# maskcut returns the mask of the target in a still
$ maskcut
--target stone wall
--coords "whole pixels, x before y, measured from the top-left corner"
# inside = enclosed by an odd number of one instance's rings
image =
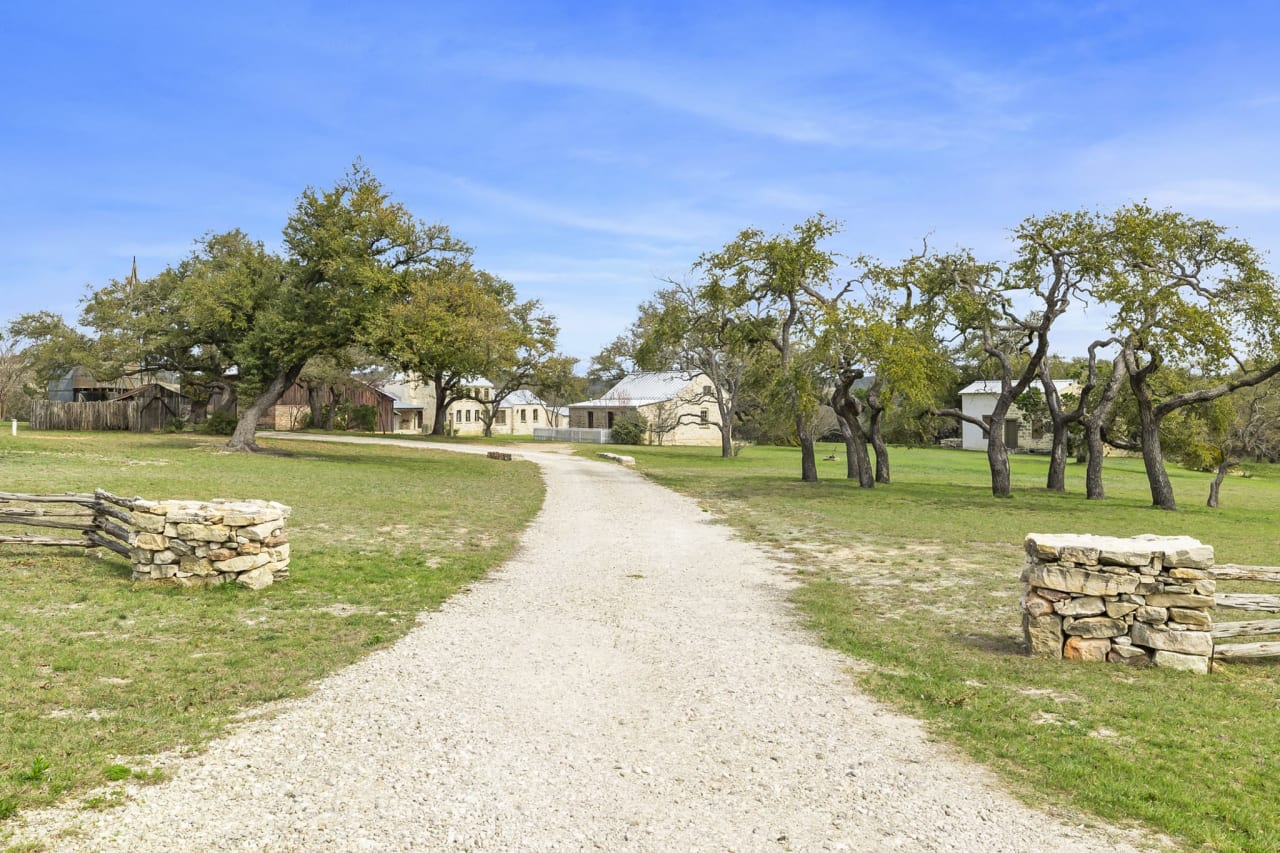
[[[1029,534],[1025,540],[1028,562],[1022,576],[1025,587],[1022,603],[1024,634],[1032,656],[1163,666],[1208,673],[1213,652],[1212,619],[1215,585],[1211,571],[1214,560],[1213,548],[1189,537],[1161,537],[1150,535],[1126,538],[1063,534]]]
[[[137,499],[132,502],[130,554],[134,579],[170,580],[183,586],[234,582],[253,589],[260,589],[288,576],[290,555],[285,523],[292,509],[280,503],[251,500],[177,501],[152,501]]]

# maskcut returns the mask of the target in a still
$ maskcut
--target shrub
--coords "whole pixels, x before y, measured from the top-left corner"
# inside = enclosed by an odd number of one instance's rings
[[[357,405],[343,404],[339,410],[339,417],[344,423],[343,429],[368,432],[376,431],[378,411],[375,406],[367,404]]]
[[[167,420],[165,424],[161,427],[160,432],[165,433],[178,433],[183,431],[186,426],[185,422],[179,417],[174,417]]]
[[[646,419],[640,413],[632,411],[633,412],[625,412],[615,419],[612,429],[612,441],[617,444],[634,445],[639,445],[643,443],[648,427]]]
[[[211,413],[205,422],[198,428],[200,432],[213,435],[230,435],[234,433],[238,420],[236,416],[224,411],[216,411]]]

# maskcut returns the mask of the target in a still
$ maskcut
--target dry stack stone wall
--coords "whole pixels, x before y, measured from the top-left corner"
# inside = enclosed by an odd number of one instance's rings
[[[1207,673],[1213,653],[1212,624],[1215,585],[1211,571],[1214,561],[1213,548],[1189,537],[1142,536],[1126,538],[1066,534],[1029,534],[1025,540],[1028,562],[1022,576],[1025,587],[1022,603],[1024,634],[1032,656],[1164,666]]]
[[[182,585],[193,585],[235,582],[253,589],[260,589],[288,576],[290,555],[285,523],[292,509],[280,503],[252,500],[176,501],[151,501],[139,499],[133,502],[132,525],[136,531],[131,551],[134,579],[171,580]]]

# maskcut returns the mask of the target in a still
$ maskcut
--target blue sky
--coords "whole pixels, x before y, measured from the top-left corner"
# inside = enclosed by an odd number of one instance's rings
[[[0,212],[0,320],[46,308],[74,318],[84,289],[125,275],[135,254],[143,277],[178,261],[201,233],[239,227],[273,246],[301,188],[330,184],[359,156],[420,219],[443,222],[476,249],[477,262],[543,302],[562,320],[562,349],[585,360],[623,329],[663,277],[681,277],[701,252],[716,249],[749,225],[777,232],[821,209],[847,224],[832,248],[896,259],[912,251],[927,232],[937,247],[968,246],[993,259],[1008,255],[1007,230],[1026,216],[1058,209],[1106,208],[1144,198],[1231,226],[1275,260],[1280,239],[1280,67],[1273,44],[1280,13],[1269,3],[1143,2],[583,3],[235,2],[217,4],[41,3],[18,0],[0,5],[0,139],[6,197]],[[1076,312],[1057,349],[1075,350],[1101,319]]]

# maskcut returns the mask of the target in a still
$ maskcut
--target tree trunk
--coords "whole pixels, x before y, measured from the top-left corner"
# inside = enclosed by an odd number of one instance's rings
[[[874,487],[870,458],[868,454],[866,437],[857,418],[846,410],[837,410],[837,421],[846,447],[847,478],[858,480],[860,488],[868,489]]]
[[[803,415],[797,415],[797,422],[798,437],[802,455],[802,482],[817,482],[818,476],[814,439],[804,421]]]
[[[1231,458],[1224,458],[1217,467],[1214,479],[1211,483],[1207,503],[1208,508],[1217,508],[1219,505],[1219,499],[1220,487],[1224,480],[1228,470],[1232,462]]]
[[[874,478],[876,483],[887,484],[891,482],[889,453],[887,446],[883,439],[882,430],[883,407],[870,406],[870,441],[875,453],[875,474]]]
[[[1104,454],[1104,443],[1102,437],[1101,419],[1087,421],[1085,430],[1087,454],[1086,485],[1086,496],[1088,500],[1103,500],[1105,495],[1102,477],[1102,473]]]
[[[437,378],[432,381],[435,389],[433,422],[430,434],[434,436],[444,436],[446,426],[446,405],[447,401],[442,382]]]
[[[307,398],[311,416],[311,426],[314,428],[321,428],[325,419],[323,395],[323,387],[318,385],[313,384],[307,386]]]
[[[304,364],[298,364],[277,374],[268,385],[241,414],[234,433],[226,446],[228,450],[250,452],[258,450],[254,437],[258,421],[268,408],[275,404],[289,387],[294,385],[303,368]]]
[[[991,474],[992,494],[997,497],[1011,497],[1011,477],[1007,449],[1004,438],[1004,421],[1010,406],[1010,402],[998,400],[992,413],[988,437],[987,455]]]
[[[1141,428],[1142,454],[1152,497],[1152,505],[1168,511],[1176,510],[1176,503],[1171,483],[1167,474],[1159,433],[1160,423],[1154,412],[1149,400],[1143,400],[1144,394],[1138,398],[1138,405]]]
[[[1048,490],[1061,493],[1066,491],[1065,480],[1065,470],[1067,458],[1067,446],[1068,424],[1055,418],[1053,424],[1053,435],[1046,486]]]
[[[728,459],[734,457],[733,442],[733,422],[734,412],[722,401],[717,399],[717,407],[719,411],[720,419],[719,429],[721,437],[721,450],[722,458]]]

